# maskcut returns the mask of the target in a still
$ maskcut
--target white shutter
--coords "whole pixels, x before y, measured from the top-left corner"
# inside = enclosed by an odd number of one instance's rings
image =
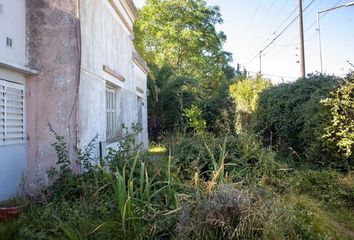
[[[24,113],[24,85],[12,83],[0,79],[0,145],[13,144],[19,144],[24,143],[25,136]]]

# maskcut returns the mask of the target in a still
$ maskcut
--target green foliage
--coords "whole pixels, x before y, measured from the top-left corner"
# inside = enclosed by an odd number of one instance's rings
[[[243,134],[236,136],[217,137],[213,134],[207,132],[201,135],[197,134],[193,135],[189,134],[181,136],[173,148],[173,159],[178,171],[179,176],[183,179],[192,179],[197,172],[202,179],[211,179],[213,171],[221,166],[219,156],[223,156],[224,171],[227,172],[230,181],[251,184],[260,181],[262,178],[270,184],[277,188],[284,188],[280,179],[285,176],[287,166],[275,160],[275,153],[269,148],[263,148],[261,143],[255,136],[247,134]],[[218,162],[219,167],[215,167],[215,162]]]
[[[216,89],[219,84],[225,77],[229,70],[228,62],[231,60],[231,54],[222,50],[223,43],[227,40],[224,33],[216,31],[215,26],[223,21],[218,7],[213,6],[209,6],[202,0],[183,0],[179,1],[169,0],[165,1],[153,0],[148,0],[146,4],[140,11],[140,17],[135,23],[135,27],[134,31],[136,35],[135,45],[137,49],[142,55],[147,62],[156,64],[160,67],[166,65],[171,66],[178,76],[186,76],[198,80],[206,94]]]
[[[353,206],[354,192],[353,177],[352,173],[344,175],[333,171],[304,170],[292,171],[274,159],[275,152],[268,148],[264,148],[255,136],[249,134],[221,137],[205,132],[204,134],[186,135],[179,133],[174,136],[165,136],[169,143],[169,157],[159,154],[159,160],[143,156],[132,144],[134,138],[129,136],[125,147],[121,150],[126,152],[115,159],[124,160],[121,164],[108,162],[113,157],[102,160],[100,169],[92,163],[93,171],[84,171],[80,176],[68,175],[69,181],[76,181],[80,194],[67,197],[74,187],[66,188],[53,187],[50,191],[55,198],[43,196],[29,206],[26,212],[20,219],[0,225],[0,239],[154,239],[346,239],[351,233],[350,226],[354,215],[350,210]],[[207,166],[208,170],[203,171],[193,159],[200,156]],[[333,214],[339,207],[344,212],[345,219]],[[87,152],[84,159],[92,159]],[[190,155],[190,162],[185,160]]]
[[[208,150],[207,151],[206,144],[214,154],[218,155],[218,147],[220,144],[220,139],[217,139],[213,134],[207,133],[203,136],[197,134],[193,135],[182,135],[177,143],[173,147],[169,147],[173,149],[173,161],[178,169],[178,173],[181,178],[186,179],[192,179],[196,171],[204,178],[210,178],[211,171],[213,167]]]
[[[192,107],[184,110],[184,115],[187,119],[187,122],[189,126],[199,134],[204,134],[206,130],[206,122],[202,117],[202,112],[199,108],[194,105],[192,105]]]
[[[322,101],[326,107],[330,108],[331,120],[331,124],[325,129],[325,133],[324,138],[332,144],[335,144],[338,148],[343,158],[347,159],[349,165],[354,163],[354,153],[353,155],[354,147],[354,75],[352,75],[340,86],[338,90],[334,91],[329,98],[325,99]]]
[[[342,161],[337,155],[333,144],[329,144],[323,139],[324,131],[330,124],[330,116],[329,112],[320,102],[329,96],[331,91],[335,90],[338,87],[340,80],[334,77],[319,75],[315,75],[307,79],[300,79],[293,83],[282,84],[268,89],[261,93],[257,110],[257,126],[256,130],[261,133],[266,144],[270,146],[276,146],[279,150],[289,152],[295,155],[301,162],[305,159],[311,162],[329,166],[337,161]]]
[[[328,206],[333,207],[350,207],[354,206],[354,177],[350,174],[345,176],[335,171],[331,170],[318,171],[314,170],[301,170],[303,171],[296,172],[292,181],[292,187],[302,194],[306,194],[320,200]]]
[[[202,114],[207,124],[207,130],[214,133],[219,134],[235,134],[236,109],[235,105],[230,96],[228,91],[229,87],[233,82],[233,77],[232,80],[227,81],[221,84],[217,91],[208,98],[200,102],[199,106],[202,110]]]
[[[161,133],[165,131],[170,131],[181,126],[183,122],[183,109],[191,107],[192,103],[198,102],[200,94],[198,91],[198,82],[192,79],[184,77],[176,77],[170,68],[165,66],[165,67],[160,68],[156,66],[151,66],[152,71],[149,76],[148,82],[148,86],[150,94],[148,101],[148,109],[149,119],[148,123],[149,131],[149,135],[152,139],[156,140]]]
[[[235,75],[235,69],[228,64],[232,59],[231,54],[223,51],[223,45],[227,37],[221,32],[217,32],[215,28],[216,24],[222,23],[221,15],[218,7],[209,6],[202,0],[163,1],[149,0],[140,11],[140,17],[135,23],[136,48],[149,64],[151,71],[148,81],[148,86],[150,94],[148,103],[149,119],[149,135],[153,140],[157,140],[160,134],[166,131],[170,132],[183,127],[183,111],[194,105],[203,110],[203,117],[207,123],[207,129],[223,133],[233,131],[234,115],[234,109],[225,89]]]
[[[237,104],[237,110],[248,113],[252,113],[256,110],[259,98],[259,94],[265,90],[271,87],[270,81],[262,78],[259,76],[255,78],[239,80],[235,83],[230,86],[229,91],[231,96]]]
[[[230,85],[229,89],[229,93],[234,102],[236,107],[237,119],[237,124],[238,132],[250,130],[252,127],[254,120],[253,114],[257,108],[259,99],[259,94],[265,90],[271,87],[271,83],[267,80],[264,79],[259,76],[255,78],[247,79],[241,79],[237,80],[234,84]]]
[[[179,219],[177,227],[178,239],[332,239],[345,239],[337,231],[319,205],[309,198],[301,196],[297,197],[292,195],[283,199],[266,189],[262,188],[251,190],[243,190],[234,185],[222,185],[209,197],[192,200],[184,204]]]

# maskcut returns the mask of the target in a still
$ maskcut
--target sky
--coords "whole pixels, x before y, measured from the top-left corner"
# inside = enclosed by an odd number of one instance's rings
[[[233,54],[234,61],[232,65],[236,67],[238,63],[249,71],[255,73],[260,71],[259,51],[268,45],[297,16],[297,0],[206,0],[207,5],[218,5],[225,23],[217,26],[217,30],[225,33],[228,39],[224,46],[225,50]],[[354,6],[336,9],[320,15],[323,68],[324,73],[342,76],[349,72],[350,66],[347,61],[354,63]],[[274,82],[292,81],[300,77],[298,21],[297,19],[281,36],[262,53],[262,74]],[[306,73],[320,72],[320,60],[319,41],[317,29],[317,12],[348,3],[354,0],[303,0],[303,9],[307,8],[304,12],[304,29],[305,51]],[[139,9],[143,7],[145,0],[133,0]]]

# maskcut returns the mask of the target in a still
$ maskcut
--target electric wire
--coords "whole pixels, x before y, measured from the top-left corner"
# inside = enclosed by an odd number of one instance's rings
[[[262,75],[266,76],[275,77],[285,78],[292,79],[298,79],[295,77],[285,76],[281,75],[273,74],[262,73]],[[248,71],[247,69],[247,72],[254,74],[259,74],[259,72],[253,71]]]
[[[281,47],[291,47],[297,45],[297,42],[295,45],[294,42],[298,39],[298,35],[286,44],[280,44],[276,45],[276,44],[274,45]],[[304,30],[304,34],[305,33],[309,30],[314,26],[317,24],[317,20],[316,20],[313,22]],[[345,0],[338,0],[336,4],[332,6],[332,8],[337,6],[338,5]],[[329,12],[325,12],[324,14],[320,16],[320,20],[321,19],[327,15],[328,13]],[[314,35],[315,35],[318,33],[316,32]],[[310,37],[313,38],[313,37],[314,36]],[[318,30],[317,28],[316,30]]]
[[[287,29],[299,18],[299,13],[282,31],[275,37],[273,39],[270,43],[263,48],[260,52],[263,52],[273,44]],[[302,13],[306,11],[316,0],[312,0],[303,10]],[[244,64],[245,65],[246,65],[251,62],[259,56],[259,54],[257,54]]]
[[[248,30],[253,23],[256,16],[258,12],[263,1],[264,0],[260,0],[259,4],[257,6],[255,12],[254,10],[254,14],[253,14],[251,19],[247,25],[248,26],[244,29],[242,37],[243,36],[245,36]]]

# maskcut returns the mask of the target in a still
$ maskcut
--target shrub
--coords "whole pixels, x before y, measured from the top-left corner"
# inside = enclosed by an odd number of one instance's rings
[[[209,147],[211,152],[215,153],[219,152],[220,139],[219,139],[210,133],[205,133],[205,135],[189,134],[183,135],[179,141],[176,145],[173,150],[173,162],[178,169],[179,175],[182,179],[192,179],[196,172],[200,173],[205,179],[209,178],[212,167],[212,160],[206,147],[206,145]]]
[[[300,160],[304,158],[312,162],[329,165],[337,159],[336,152],[332,145],[327,143],[323,138],[324,133],[324,129],[330,125],[330,114],[320,102],[329,96],[330,92],[338,87],[340,80],[334,77],[319,75],[315,75],[307,79],[300,79],[293,83],[282,84],[268,89],[261,93],[256,113],[257,115],[257,122],[256,131],[262,134],[265,143],[269,146],[275,146],[282,151],[296,153]]]
[[[340,155],[348,161],[343,161],[343,165],[353,165],[354,163],[354,97],[354,74],[348,76],[348,79],[340,86],[338,90],[334,91],[330,96],[330,97],[322,101],[326,107],[330,109],[331,119],[331,124],[325,129],[325,133],[324,137],[330,144],[334,144],[337,148]]]
[[[283,198],[264,188],[258,188],[247,190],[242,190],[232,185],[222,185],[209,197],[203,197],[194,201],[190,201],[183,204],[176,230],[178,239],[325,239],[332,238],[337,239],[339,237],[327,216],[322,212],[319,205],[309,198],[290,196]]]
[[[255,77],[257,78],[251,79],[245,79],[237,80],[235,84],[230,85],[229,90],[229,94],[233,100],[235,104],[236,108],[237,120],[237,128],[238,132],[245,131],[249,131],[253,126],[254,118],[253,114],[257,107],[258,102],[259,98],[259,94],[265,90],[271,87],[270,81],[264,79],[259,76]]]
[[[350,207],[354,206],[354,177],[350,174],[346,177],[336,171],[330,170],[317,171],[315,170],[304,170],[295,172],[294,177],[291,183],[292,187],[296,189],[299,193],[308,195],[315,198],[320,200],[327,205],[331,207]]]
[[[211,174],[214,169],[213,158],[216,159],[222,152],[222,147],[225,140],[225,157],[224,161],[225,169],[230,181],[241,182],[248,184],[257,182],[263,178],[265,182],[271,183],[277,187],[281,187],[281,183],[280,179],[285,176],[286,165],[275,160],[275,153],[269,148],[264,148],[255,135],[249,134],[240,134],[236,136],[231,135],[224,137],[218,137],[213,134],[207,132],[203,134],[191,134],[183,135],[174,148],[173,153],[173,162],[177,167],[179,171],[179,176],[183,179],[192,179],[196,171],[205,180],[210,179]]]
[[[203,112],[202,114],[207,124],[207,130],[214,133],[219,135],[228,134],[235,134],[236,114],[236,107],[228,91],[229,87],[235,81],[228,80],[221,84],[217,91],[206,99],[203,99],[199,104]]]

